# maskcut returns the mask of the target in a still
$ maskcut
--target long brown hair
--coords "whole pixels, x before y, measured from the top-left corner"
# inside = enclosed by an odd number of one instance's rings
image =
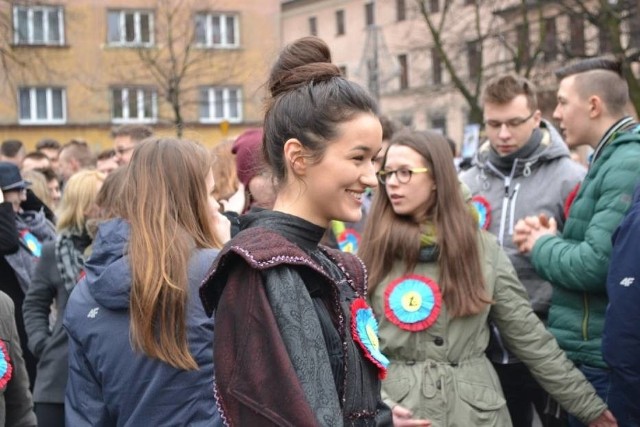
[[[434,203],[426,214],[434,223],[438,239],[440,276],[438,280],[443,288],[443,297],[452,316],[459,317],[479,313],[490,300],[486,297],[479,252],[477,224],[462,196],[449,145],[442,135],[432,131],[416,131],[404,130],[394,135],[389,147],[396,145],[410,147],[422,156],[437,186]],[[389,200],[385,186],[379,186],[370,211],[358,254],[363,260],[369,271],[370,290],[374,288],[391,270],[395,262],[401,261],[405,263],[406,273],[411,271],[417,266],[420,247],[421,225],[408,216],[396,215]]]
[[[124,217],[130,222],[131,232],[128,251],[132,275],[132,284],[130,302],[131,323],[130,330],[132,346],[150,357],[158,359],[179,369],[194,370],[199,368],[189,350],[187,341],[186,318],[188,295],[188,268],[190,256],[194,248],[221,247],[221,243],[214,233],[210,220],[205,179],[211,168],[210,156],[206,149],[195,142],[167,138],[146,140],[137,146],[127,170],[122,191]]]
[[[211,150],[213,157],[212,167],[215,183],[214,197],[218,200],[227,200],[238,190],[239,184],[235,160],[232,150],[233,140],[225,140],[218,144]]]

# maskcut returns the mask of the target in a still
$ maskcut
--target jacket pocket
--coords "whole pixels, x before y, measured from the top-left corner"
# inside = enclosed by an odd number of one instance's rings
[[[390,399],[399,404],[406,398],[409,393],[411,389],[411,384],[409,379],[401,377],[400,378],[396,377],[396,378],[384,381],[382,386]]]
[[[501,425],[499,421],[502,416],[502,412],[506,405],[505,399],[493,388],[483,384],[479,384],[458,380],[457,385],[460,399],[470,407],[471,425],[490,425],[492,426]]]

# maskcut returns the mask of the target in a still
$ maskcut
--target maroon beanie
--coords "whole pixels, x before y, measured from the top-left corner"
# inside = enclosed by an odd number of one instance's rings
[[[240,181],[247,187],[252,178],[256,176],[263,168],[262,153],[262,145],[263,131],[259,128],[253,128],[245,131],[236,139],[232,147],[232,153],[236,155],[236,161],[237,175]]]

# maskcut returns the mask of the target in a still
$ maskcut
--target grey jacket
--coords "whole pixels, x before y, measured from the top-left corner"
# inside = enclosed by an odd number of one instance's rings
[[[32,282],[27,292],[23,306],[23,313],[28,339],[29,349],[38,360],[37,376],[34,388],[34,402],[53,403],[63,404],[68,373],[67,338],[66,332],[62,326],[63,315],[69,296],[69,292],[65,287],[56,263],[55,252],[55,240],[43,245],[41,258],[36,267]],[[56,321],[51,331],[49,324],[51,305],[55,300],[57,311]]]
[[[11,299],[4,293],[0,291],[0,337],[10,359],[11,376],[7,384],[0,387],[0,427],[8,426],[17,427],[27,427],[36,426],[36,419],[33,409],[32,397],[29,388],[29,380],[22,355],[17,329],[14,317],[14,305]]]
[[[491,220],[487,231],[495,235],[514,266],[520,280],[526,289],[535,312],[543,319],[547,318],[552,292],[550,283],[539,277],[531,263],[529,256],[520,254],[512,241],[513,227],[518,220],[530,215],[544,213],[550,218],[556,218],[560,232],[565,222],[564,205],[567,198],[572,191],[582,180],[586,173],[585,168],[570,159],[570,153],[560,135],[550,123],[543,121],[541,127],[543,134],[540,148],[531,157],[515,160],[510,175],[505,175],[489,161],[490,143],[486,141],[478,151],[472,168],[460,174],[460,178],[469,188],[473,196],[482,196],[490,205]]]

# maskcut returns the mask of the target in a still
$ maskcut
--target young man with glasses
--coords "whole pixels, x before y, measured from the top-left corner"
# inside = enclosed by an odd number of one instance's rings
[[[630,115],[629,89],[619,61],[603,58],[591,58],[570,65],[555,72],[559,82],[556,108],[554,112],[569,148],[587,145],[594,149],[588,172],[570,208],[565,226],[561,233],[555,219],[541,215],[528,217],[515,226],[514,239],[522,252],[529,254],[538,274],[553,284],[553,298],[549,321],[549,328],[569,357],[587,377],[603,400],[608,401],[611,396],[611,368],[626,371],[627,367],[618,360],[605,360],[601,349],[605,317],[609,300],[606,287],[607,274],[612,248],[612,235],[631,206],[635,187],[640,180],[640,127]],[[625,422],[619,425],[631,426],[626,417],[619,409],[613,408],[615,417]],[[568,424],[573,427],[583,425],[571,417]],[[637,353],[628,355],[637,359]]]
[[[542,119],[537,103],[536,91],[531,82],[512,73],[496,77],[487,83],[482,96],[485,131],[488,141],[478,149],[472,168],[460,174],[461,179],[471,190],[474,204],[478,207],[481,227],[494,234],[509,257],[526,289],[535,312],[541,320],[546,321],[551,299],[551,284],[536,273],[528,257],[520,253],[512,240],[514,225],[519,219],[542,212],[556,220],[560,227],[565,223],[564,206],[569,195],[584,176],[586,170],[570,159],[570,153],[562,138],[549,122]],[[547,395],[532,377],[525,365],[509,352],[504,346],[497,328],[491,324],[492,334],[488,354],[500,378],[514,427],[531,427],[533,419],[533,406],[545,426],[561,425],[555,416],[550,414]]]
[[[153,131],[147,125],[127,124],[118,127],[113,130],[111,134],[112,138],[113,138],[114,150],[116,154],[115,159],[117,163],[121,166],[129,163],[133,154],[133,151],[139,142],[153,135]]]

